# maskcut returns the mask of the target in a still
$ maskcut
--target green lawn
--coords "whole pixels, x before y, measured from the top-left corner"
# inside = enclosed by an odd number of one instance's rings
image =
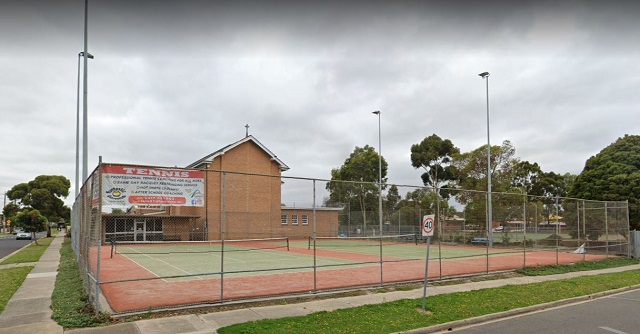
[[[638,264],[638,259],[622,257],[612,257],[596,261],[583,261],[565,265],[552,265],[536,267],[529,267],[516,270],[516,272],[527,276],[539,276],[561,274],[570,272],[594,270],[618,267]]]
[[[11,256],[0,263],[1,264],[24,263],[37,262],[48,247],[52,243],[53,237],[50,238],[44,238],[38,239],[38,245],[33,242],[27,247],[23,249],[19,252]]]
[[[3,312],[8,302],[21,285],[30,271],[33,269],[33,266],[27,266],[23,267],[18,267],[0,270],[0,284],[2,284],[2,288],[0,290],[0,314]]]
[[[431,296],[427,298],[427,313],[421,312],[422,299],[403,300],[387,303],[326,312],[319,312],[305,316],[255,321],[221,328],[217,330],[219,334],[282,333],[394,333],[494,313],[585,295],[636,285],[640,280],[640,270],[626,272],[582,277],[571,279],[523,285],[514,285],[497,288]]]

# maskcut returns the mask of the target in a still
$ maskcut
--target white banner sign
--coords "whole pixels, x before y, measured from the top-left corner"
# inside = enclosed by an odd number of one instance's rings
[[[195,170],[173,169],[142,167],[138,166],[102,165],[102,205],[160,205],[183,206],[204,206],[204,171]]]

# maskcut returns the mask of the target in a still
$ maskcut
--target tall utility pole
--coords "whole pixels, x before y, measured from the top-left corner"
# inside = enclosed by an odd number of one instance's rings
[[[493,246],[492,209],[492,185],[491,181],[492,177],[491,166],[491,155],[490,134],[490,130],[489,123],[490,125],[489,108],[489,88],[488,84],[489,78],[489,72],[485,72],[478,74],[484,79],[486,79],[486,100],[487,122],[487,165],[487,184],[488,188],[487,195],[487,222],[488,244],[489,248]]]
[[[89,53],[88,52],[88,0],[85,0],[84,25],[84,50],[83,52],[84,62],[83,66],[84,70],[83,77],[83,156],[82,181],[83,184],[87,178],[88,174],[88,131],[87,108],[87,75],[88,63],[87,61]]]
[[[80,115],[80,98],[79,94],[80,88],[80,60],[83,56],[85,52],[80,52],[78,55],[78,70],[77,77],[78,75],[77,84],[77,102],[76,125],[76,159],[75,164],[76,162],[75,171],[75,197],[77,197],[79,192],[79,183],[80,185],[79,176],[79,137]],[[86,58],[92,59],[94,58],[92,54],[88,54]]]
[[[382,203],[382,172],[381,163],[382,159],[381,144],[381,111],[375,111],[371,113],[378,115],[379,125],[378,133],[379,141],[379,178],[378,182],[379,198],[379,231],[381,237],[383,232]]]

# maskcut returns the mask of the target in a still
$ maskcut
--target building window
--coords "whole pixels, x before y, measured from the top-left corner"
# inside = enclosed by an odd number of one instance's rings
[[[288,216],[284,214],[282,215],[281,216],[281,225],[287,225],[288,223]]]
[[[299,215],[296,214],[292,215],[292,225],[298,225],[298,216]]]
[[[304,214],[302,216],[302,225],[308,225],[308,215]]]

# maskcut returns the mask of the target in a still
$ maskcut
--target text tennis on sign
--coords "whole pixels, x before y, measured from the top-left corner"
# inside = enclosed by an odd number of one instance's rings
[[[200,206],[204,206],[204,172],[199,170],[172,169],[160,168],[147,168],[134,166],[108,165],[104,164],[102,168],[102,199],[104,205],[129,205],[134,204],[151,205]]]

